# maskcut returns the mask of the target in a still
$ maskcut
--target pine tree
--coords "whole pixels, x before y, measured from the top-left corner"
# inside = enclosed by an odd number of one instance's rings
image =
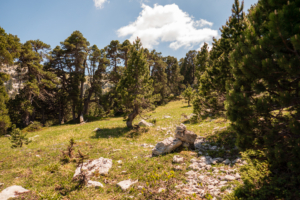
[[[180,74],[180,68],[178,63],[177,58],[170,56],[164,58],[164,61],[167,65],[166,69],[167,79],[167,84],[169,88],[171,93],[175,96],[181,95],[180,94],[180,92],[185,86],[182,84],[181,83],[184,79],[183,75]]]
[[[56,77],[53,73],[45,71],[43,67],[42,63],[46,54],[50,47],[50,46],[38,40],[34,41],[31,40],[22,45],[19,59],[18,60],[18,66],[17,70],[20,72],[24,72],[21,79],[24,86],[20,93],[16,99],[16,101],[22,99],[21,104],[21,109],[23,112],[23,116],[22,118],[24,126],[28,126],[30,121],[30,115],[34,113],[34,108],[33,103],[36,102],[35,97],[41,100],[46,101],[47,97],[47,88],[51,88],[55,87],[55,82]]]
[[[0,27],[0,70],[3,65],[12,65],[15,58],[19,57],[20,45],[19,38],[10,34],[7,34],[4,29]],[[9,79],[9,75],[0,72],[0,135],[4,134],[11,123],[10,118],[8,114],[8,110],[6,107],[6,102],[7,104],[9,98],[7,94],[5,89],[4,82],[8,80]]]
[[[182,95],[188,102],[188,106],[190,106],[190,102],[191,102],[194,96],[194,92],[192,87],[190,86],[188,86],[182,94]]]
[[[300,25],[299,21],[300,15],[300,1],[276,1],[260,0],[256,6],[251,9],[248,17],[249,19],[247,28],[241,36],[238,44],[231,55],[230,60],[233,67],[233,72],[235,79],[233,83],[233,87],[227,95],[227,114],[234,128],[238,134],[238,144],[241,149],[254,149],[262,151],[266,154],[272,172],[264,185],[264,190],[256,191],[251,190],[251,188],[247,191],[252,198],[258,198],[263,195],[263,199],[298,199],[300,195],[299,191],[300,179],[300,139],[299,135],[300,125],[300,103],[299,99],[300,91],[300,70],[299,65],[300,55]],[[247,194],[241,194],[240,198],[245,198]]]
[[[21,146],[26,145],[28,145],[31,141],[26,137],[27,135],[26,133],[22,133],[20,129],[15,127],[17,126],[14,124],[12,128],[11,137],[9,138],[12,144],[11,148],[23,147]]]
[[[153,89],[154,87],[153,95],[159,95],[161,99],[157,99],[159,104],[162,104],[167,102],[167,98],[170,93],[169,86],[168,88],[167,82],[166,65],[167,65],[163,60],[161,53],[159,53],[154,50],[153,49],[150,53],[146,48],[145,50],[145,54],[146,54],[149,67],[150,74],[153,81]]]
[[[195,61],[194,63],[197,53],[198,52],[194,50],[190,50],[186,55],[184,59],[180,62],[180,72],[184,77],[184,79],[182,83],[187,86],[190,85],[192,85],[193,86],[195,82],[196,68]]]
[[[239,0],[236,0],[232,7],[232,15],[220,31],[221,31],[221,38],[218,40],[214,39],[212,50],[208,53],[208,48],[205,44],[197,56],[196,61],[197,68],[199,91],[197,95],[197,98],[194,102],[194,113],[200,118],[205,118],[208,114],[217,115],[225,115],[225,107],[224,103],[226,99],[227,89],[232,87],[232,82],[234,81],[234,77],[232,73],[232,68],[229,62],[229,55],[233,50],[239,39],[241,34],[245,28],[243,5],[243,1],[240,6]]]
[[[153,107],[153,103],[155,99],[153,95],[153,82],[150,78],[149,68],[140,39],[137,39],[131,48],[130,47],[129,54],[128,65],[122,78],[119,83],[117,87],[117,91],[121,94],[122,98],[122,104],[124,108],[125,113],[128,114],[127,122],[126,123],[128,128],[133,128],[132,123],[136,116],[140,115],[144,111]]]
[[[68,74],[68,86],[67,84],[68,89],[69,97],[72,102],[72,112],[73,120],[77,119],[76,118],[76,113],[77,111],[77,116],[80,120],[80,122],[84,122],[83,116],[82,109],[83,111],[84,92],[85,74],[86,69],[89,50],[89,43],[86,38],[85,39],[80,31],[75,31],[63,42],[61,42],[62,49],[64,54],[66,54],[66,58],[65,63]]]

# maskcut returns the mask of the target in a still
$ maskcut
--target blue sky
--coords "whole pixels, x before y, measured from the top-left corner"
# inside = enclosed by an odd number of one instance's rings
[[[234,0],[108,0],[25,0],[0,0],[0,25],[7,32],[18,36],[23,41],[39,39],[48,44],[53,48],[68,37],[73,31],[78,30],[87,38],[91,45],[96,44],[99,48],[103,48],[110,43],[111,40],[118,40],[122,42],[126,39],[134,39],[137,35],[141,38],[145,47],[152,48],[166,56],[170,55],[179,58],[184,57],[187,51],[193,49],[198,49],[205,42],[210,43],[213,36],[218,37],[219,33],[219,29],[226,21],[231,14],[231,8]],[[249,9],[252,4],[257,3],[257,0],[245,0],[245,12]]]

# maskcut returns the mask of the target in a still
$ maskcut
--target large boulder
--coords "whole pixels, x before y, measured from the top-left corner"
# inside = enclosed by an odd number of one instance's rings
[[[182,141],[178,139],[170,137],[162,141],[157,143],[155,147],[152,151],[152,153],[154,156],[161,155],[167,153],[169,153],[173,151],[177,148],[182,144]]]
[[[176,127],[175,134],[175,138],[177,138],[183,142],[188,143],[192,149],[193,147],[194,149],[194,143],[197,137],[197,136],[194,132],[186,130],[186,126],[184,124],[180,124],[182,125]]]
[[[83,163],[82,170],[86,170],[84,171],[86,172],[88,177],[91,177],[96,170],[100,175],[104,175],[109,173],[108,172],[112,166],[112,160],[110,159],[105,158],[101,157],[101,158],[86,162],[87,163]],[[79,175],[81,170],[81,166],[78,166],[76,170],[74,176],[73,176],[74,178]]]
[[[138,125],[141,127],[144,126],[144,127],[148,127],[155,126],[153,124],[145,121],[146,120],[141,120]]]
[[[11,186],[3,190],[0,194],[0,200],[7,200],[7,199],[16,197],[21,194],[24,193],[26,193],[30,191],[20,186],[14,185],[15,186]]]

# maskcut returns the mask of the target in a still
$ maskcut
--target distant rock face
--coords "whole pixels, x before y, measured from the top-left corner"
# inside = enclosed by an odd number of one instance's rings
[[[182,141],[178,139],[170,137],[162,141],[157,143],[155,147],[152,151],[152,153],[154,156],[161,155],[167,153],[169,153],[179,147],[182,143]]]
[[[13,198],[19,196],[16,194],[20,194],[29,192],[30,191],[20,186],[14,185],[15,186],[11,186],[3,190],[0,194],[0,200],[6,200],[10,198]]]
[[[118,183],[117,182],[117,186],[118,186],[124,191],[128,189],[131,185],[137,183],[138,181],[139,180],[133,181],[129,180],[126,180],[122,181]]]
[[[138,125],[141,127],[144,126],[144,127],[148,127],[155,126],[153,124],[145,121],[146,120],[141,120]]]
[[[101,157],[101,158],[90,161],[83,164],[82,170],[85,170],[87,174],[88,177],[91,177],[95,171],[97,171],[102,175],[108,174],[109,171],[112,166],[112,160],[110,159],[105,158]],[[75,177],[79,175],[80,173],[80,167],[81,166],[77,167],[77,168],[73,177]]]
[[[194,132],[186,130],[186,126],[184,124],[180,124],[182,125],[176,127],[175,133],[175,137],[182,141],[183,142],[190,144],[190,147],[193,148],[194,148],[194,143],[197,137],[197,136]]]

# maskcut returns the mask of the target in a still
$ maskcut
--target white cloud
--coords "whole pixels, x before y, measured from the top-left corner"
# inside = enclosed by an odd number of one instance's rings
[[[103,4],[109,0],[93,0],[96,8],[101,9],[103,8]]]
[[[214,24],[202,19],[195,21],[192,16],[187,13],[182,11],[176,4],[167,5],[163,6],[155,4],[153,8],[144,4],[141,5],[143,9],[138,17],[135,22],[131,23],[128,25],[120,28],[117,32],[118,36],[122,37],[130,35],[129,41],[134,41],[137,37],[141,38],[144,47],[149,48],[153,48],[154,45],[157,45],[161,42],[170,42],[169,48],[176,50],[182,47],[191,48],[194,46],[204,42],[208,42],[212,41],[212,37],[218,37],[218,31],[204,26],[211,26]]]

